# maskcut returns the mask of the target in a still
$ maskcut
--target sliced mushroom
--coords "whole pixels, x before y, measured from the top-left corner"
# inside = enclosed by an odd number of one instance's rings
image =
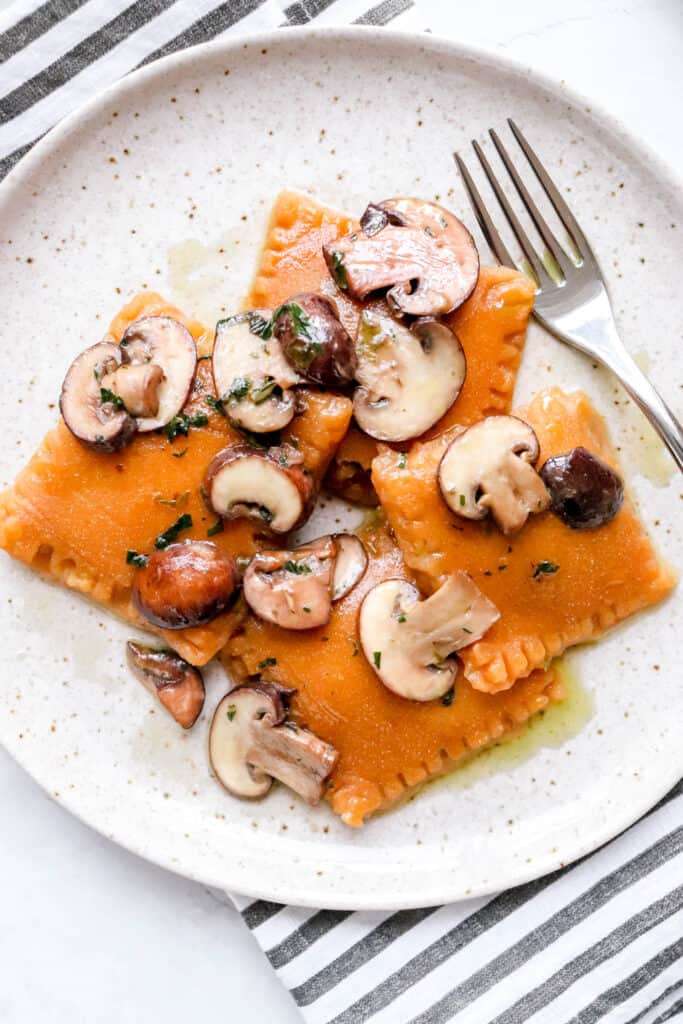
[[[206,623],[228,608],[240,581],[240,576],[235,560],[209,541],[186,541],[172,544],[163,549],[154,551],[148,558],[146,566],[135,571],[132,594],[133,602],[140,613],[147,621],[166,629],[179,629],[192,627]]]
[[[302,380],[284,358],[279,341],[270,334],[270,312],[253,310],[219,321],[217,325],[212,363],[216,393],[223,402],[228,418],[236,425],[256,433],[263,433],[283,429],[293,418],[295,411],[295,397],[291,389]]]
[[[324,480],[324,487],[342,499],[353,504],[358,504],[369,508],[376,507],[379,503],[379,499],[372,483],[370,470],[356,460],[338,456],[332,459]]]
[[[368,557],[364,546],[357,536],[350,534],[333,534],[332,538],[336,545],[336,556],[332,586],[332,602],[338,601],[349,593],[364,575],[368,564]]]
[[[315,628],[328,623],[331,614],[333,582],[337,547],[332,537],[324,537],[293,550],[263,551],[254,556],[245,572],[243,584],[244,596],[251,609],[261,618],[289,630],[303,630]]]
[[[154,401],[156,412],[151,415],[139,415],[137,419],[138,431],[149,432],[165,426],[181,411],[188,397],[196,369],[197,353],[195,342],[189,331],[179,322],[169,317],[161,316],[148,316],[134,322],[126,329],[120,344],[123,354],[123,362],[132,368],[158,366],[164,375],[157,383]]]
[[[353,341],[339,319],[337,308],[331,299],[317,293],[302,293],[294,296],[273,313],[273,332],[279,340],[285,358],[295,370],[308,380],[326,387],[345,388],[354,378],[356,367],[356,357]]]
[[[205,689],[202,675],[199,670],[188,663],[172,650],[154,648],[129,640],[126,645],[128,664],[133,673],[146,689],[156,697],[162,705],[185,730],[191,728],[201,713],[205,698]]]
[[[158,415],[160,398],[159,391],[165,377],[163,369],[155,363],[143,364],[124,363],[101,380],[101,385],[119,397],[128,413],[137,418],[152,418]]]
[[[550,503],[550,498],[542,480],[533,465],[538,459],[540,450],[536,434],[528,424],[514,416],[501,415],[486,417],[456,436],[442,457],[438,471],[438,481],[445,502],[453,512],[467,519],[481,520],[490,512],[502,532],[506,534],[520,530],[530,514],[544,511]]]
[[[357,378],[359,385],[354,394],[353,406],[356,422],[369,436],[386,441],[402,441],[419,436],[440,419],[458,397],[466,376],[466,362],[464,352],[457,338],[446,325],[434,320],[419,320],[408,327],[376,310],[365,309],[360,318],[356,345],[358,356]]]
[[[205,488],[211,505],[218,515],[230,519],[244,517],[255,520],[276,533],[286,533],[303,522],[311,510],[314,494],[314,482],[303,466],[303,457],[296,449],[287,445],[265,449],[257,449],[245,444],[238,444],[227,447],[217,454],[209,465],[205,480]]]
[[[311,732],[286,719],[286,699],[276,686],[259,681],[243,685],[229,692],[216,707],[209,734],[209,754],[212,767],[219,781],[230,792],[240,797],[257,798],[266,794],[275,778],[291,789],[312,805],[318,804],[324,793],[325,785],[338,759],[338,754],[334,747],[320,739]]]
[[[371,204],[361,219],[363,234],[354,232],[323,247],[323,254],[338,286],[354,298],[363,300],[370,294],[388,288],[387,300],[400,314],[418,316],[443,316],[460,306],[475,288],[479,273],[479,258],[473,238],[459,219],[437,204],[408,197],[387,200],[379,204]]]
[[[447,579],[437,591],[425,600],[421,600],[417,589],[405,580],[393,579],[382,582],[369,591],[361,606],[359,624],[360,640],[365,656],[385,686],[404,698],[420,701],[429,701],[443,696],[454,684],[457,668],[450,654],[480,639],[500,615],[494,604],[484,596],[467,573],[459,571]]]
[[[547,459],[539,474],[550,494],[552,511],[573,529],[582,530],[600,527],[613,519],[623,504],[624,489],[622,480],[608,464],[585,448],[579,446],[566,453]]]
[[[119,346],[108,342],[101,342],[87,349],[78,356],[71,365],[64,380],[60,397],[60,410],[66,425],[73,435],[83,444],[96,451],[111,452],[119,450],[130,441],[137,428],[136,421],[113,395],[113,402],[104,397],[102,380],[115,371],[121,365],[122,355]]]

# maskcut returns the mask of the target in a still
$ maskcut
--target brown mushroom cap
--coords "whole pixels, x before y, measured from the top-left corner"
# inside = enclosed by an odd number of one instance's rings
[[[276,533],[286,533],[302,523],[311,511],[314,495],[314,482],[303,466],[303,457],[296,449],[287,445],[265,449],[257,449],[245,444],[230,445],[218,453],[209,465],[205,479],[205,487],[210,503],[218,515],[230,519],[245,517],[260,523]]]
[[[541,478],[533,466],[539,456],[538,440],[531,426],[514,416],[497,415],[484,418],[455,437],[442,457],[437,474],[440,489],[447,506],[458,515],[468,519],[481,520],[490,512],[503,533],[511,533],[522,528],[529,514],[544,511],[550,503],[550,498]]]
[[[291,389],[302,381],[283,355],[279,341],[270,334],[270,312],[262,310],[252,310],[218,321],[212,359],[214,382],[216,393],[223,403],[228,417],[235,425],[256,433],[264,433],[283,429],[292,419],[295,413],[295,397]],[[265,340],[262,336],[267,327],[269,336]]]
[[[82,352],[71,365],[64,380],[60,397],[60,410],[66,425],[73,435],[86,446],[96,451],[107,452],[117,451],[129,442],[137,429],[136,422],[125,409],[110,401],[102,400],[102,380],[121,365],[122,355],[119,346],[108,342],[101,342]]]
[[[425,600],[421,600],[419,590],[403,579],[389,579],[378,584],[367,593],[361,606],[359,621],[360,642],[366,658],[386,687],[403,697],[418,701],[429,701],[443,696],[454,684],[457,668],[450,655],[480,639],[499,617],[496,607],[479,589],[467,573],[459,571],[448,578],[437,591]]]
[[[446,325],[434,320],[423,319],[407,326],[376,310],[364,309],[359,321],[356,347],[358,356],[357,378],[359,386],[354,393],[353,405],[355,418],[361,429],[374,438],[397,442],[417,437],[439,420],[458,397],[466,376],[466,360],[460,341]]]
[[[304,630],[318,627],[329,622],[332,606],[332,592],[337,546],[329,535],[293,550],[263,551],[254,555],[244,575],[243,586],[244,597],[252,610],[261,618],[285,629]]]
[[[366,230],[361,234],[354,232],[323,247],[323,253],[337,284],[354,298],[362,300],[372,293],[388,288],[387,301],[402,315],[425,316],[442,316],[454,310],[469,297],[477,283],[479,272],[479,258],[473,238],[459,219],[437,204],[409,197],[400,197],[371,205],[361,220]]]
[[[138,416],[137,423],[139,432],[148,432],[165,426],[181,411],[188,397],[196,369],[197,353],[195,342],[188,329],[176,320],[163,316],[148,316],[135,321],[126,329],[120,344],[124,354],[124,362],[134,367],[156,365],[163,371],[163,376],[156,389],[156,413],[151,416]]]
[[[286,719],[286,697],[272,684],[254,681],[232,690],[218,704],[212,722],[209,735],[209,757],[217,779],[228,791],[240,797],[255,798],[263,796],[270,788],[274,777],[313,805],[319,802],[324,792],[325,784],[339,757],[336,749],[309,731]]]
[[[135,676],[185,730],[191,728],[201,713],[205,698],[205,689],[202,675],[199,670],[188,663],[172,650],[154,648],[129,640],[126,645],[128,664]]]
[[[240,577],[235,560],[223,552],[214,544],[208,541],[186,541],[172,544],[162,550],[156,550],[149,557],[146,566],[135,572],[132,595],[135,606],[143,617],[155,625],[168,629],[180,629],[200,625],[211,620],[228,608],[239,583]]]
[[[299,293],[291,298],[273,313],[273,332],[280,343],[285,358],[296,371],[308,380],[326,387],[344,388],[354,380],[356,366],[356,357],[353,341],[340,321],[336,306],[330,298],[316,293]]]

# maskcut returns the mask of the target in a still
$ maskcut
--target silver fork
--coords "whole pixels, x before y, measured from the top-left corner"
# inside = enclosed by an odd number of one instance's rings
[[[647,378],[639,369],[624,347],[619,337],[608,294],[598,262],[585,235],[556,186],[520,130],[510,118],[508,123],[516,140],[568,234],[575,249],[574,258],[562,247],[529,192],[497,133],[490,128],[489,135],[518,194],[555,264],[552,275],[535,248],[506,196],[481,147],[476,141],[472,142],[475,153],[509,224],[533,272],[537,286],[533,316],[556,336],[609,368],[618,378],[666,444],[679,468],[683,472],[683,428]],[[498,261],[514,269],[519,269],[501,237],[461,156],[455,152],[454,157],[482,232]]]

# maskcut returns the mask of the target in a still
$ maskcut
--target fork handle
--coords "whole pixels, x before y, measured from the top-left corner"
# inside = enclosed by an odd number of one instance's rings
[[[672,455],[680,471],[683,472],[683,427],[645,375],[623,347],[620,345],[602,355],[602,360],[608,368],[612,370],[619,379],[627,392],[636,403],[665,443]]]

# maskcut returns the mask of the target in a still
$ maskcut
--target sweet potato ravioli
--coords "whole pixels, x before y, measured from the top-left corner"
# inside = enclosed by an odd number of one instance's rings
[[[258,268],[243,308],[208,328],[155,293],[137,295],[116,315],[104,339],[79,354],[67,370],[60,398],[61,417],[0,501],[0,548],[37,571],[91,598],[163,642],[127,643],[129,668],[184,730],[193,727],[205,703],[202,667],[217,655],[226,671],[226,692],[218,704],[209,731],[210,770],[232,797],[259,799],[277,779],[312,805],[325,798],[345,823],[355,827],[415,786],[501,738],[563,694],[551,660],[571,645],[595,639],[618,621],[664,598],[673,586],[628,498],[603,421],[585,394],[550,387],[512,413],[514,385],[536,289],[529,277],[505,268],[481,267],[474,240],[456,216],[431,201],[401,197],[370,204],[358,220],[286,191],[276,199]],[[357,533],[328,534],[296,545],[295,533],[312,515],[323,486],[353,504],[380,506]]]

